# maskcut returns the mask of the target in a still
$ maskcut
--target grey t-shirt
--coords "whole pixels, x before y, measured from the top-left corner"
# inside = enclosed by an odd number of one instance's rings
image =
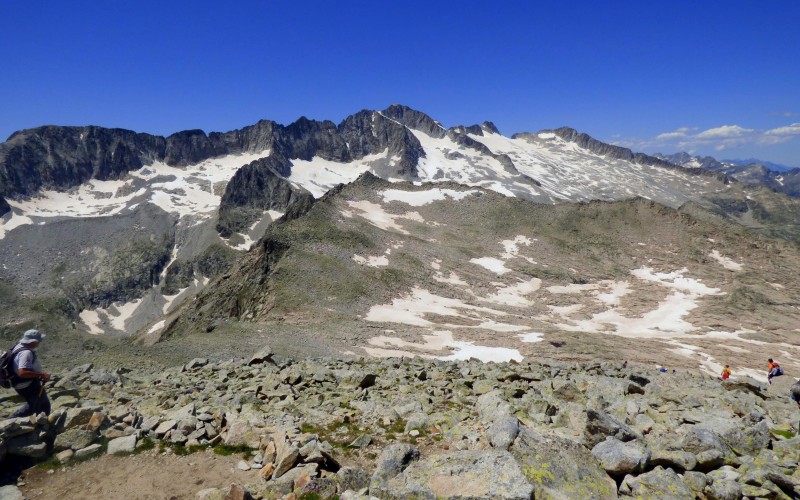
[[[23,368],[26,369],[41,372],[42,368],[37,356],[35,356],[32,350],[18,346],[15,350],[15,354],[13,358],[13,365],[15,373],[19,374],[19,370]],[[34,379],[20,379],[23,381],[14,384],[14,388],[21,389],[28,387],[32,383]]]

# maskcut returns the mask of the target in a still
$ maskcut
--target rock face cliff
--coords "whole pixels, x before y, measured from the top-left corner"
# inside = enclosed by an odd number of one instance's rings
[[[365,110],[349,117],[337,126],[328,120],[320,122],[302,117],[287,127],[265,119],[245,128],[222,133],[214,132],[207,134],[201,130],[186,130],[164,137],[122,129],[112,129],[94,126],[79,127],[47,126],[15,132],[6,143],[0,144],[0,196],[12,198],[31,195],[43,188],[60,190],[74,187],[90,179],[106,180],[115,179],[146,164],[161,161],[173,166],[192,164],[216,156],[239,153],[272,150],[279,158],[311,160],[315,155],[333,161],[346,162],[386,150],[400,158],[397,170],[391,173],[404,178],[413,177],[417,158],[423,153],[418,142],[404,125],[419,127],[434,134],[444,135],[446,131],[423,113],[396,104],[379,113]]]

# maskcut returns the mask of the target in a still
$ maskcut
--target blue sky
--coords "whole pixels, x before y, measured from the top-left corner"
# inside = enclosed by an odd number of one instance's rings
[[[397,102],[424,111],[447,126],[493,121],[505,135],[568,125],[604,141],[620,144],[638,151],[670,153],[683,150],[724,159],[752,157],[800,167],[800,4],[797,0],[705,2],[580,1],[566,2],[483,2],[269,1],[83,1],[1,0],[0,5],[0,141],[16,130],[47,124],[119,127],[161,135],[191,128],[225,132],[266,118],[287,124],[301,116],[338,122],[361,109],[380,109]]]

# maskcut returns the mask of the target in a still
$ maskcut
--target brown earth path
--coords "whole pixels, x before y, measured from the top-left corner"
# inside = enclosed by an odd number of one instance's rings
[[[242,459],[242,455],[220,456],[209,450],[182,456],[152,450],[128,456],[105,456],[54,470],[33,467],[24,472],[22,491],[30,500],[61,500],[84,499],[123,500],[137,499],[148,500],[186,500],[196,498],[197,492],[203,489],[228,487],[231,483],[248,484],[258,480],[258,470],[242,471],[237,469],[237,465]]]

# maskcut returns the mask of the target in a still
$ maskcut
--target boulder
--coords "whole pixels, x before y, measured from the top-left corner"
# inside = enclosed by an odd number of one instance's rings
[[[497,419],[492,423],[487,431],[487,436],[492,447],[504,450],[507,450],[519,433],[519,423],[516,417],[510,416],[505,416]]]
[[[698,496],[703,493],[706,486],[708,482],[706,475],[700,472],[692,471],[688,471],[683,473],[683,482]]]
[[[596,410],[592,408],[587,408],[586,413],[587,418],[584,433],[584,437],[588,446],[593,447],[607,437],[610,436],[624,442],[630,441],[641,437],[638,433],[619,420],[604,412]]]
[[[0,420],[0,435],[8,438],[29,433],[35,429],[29,417],[20,417],[18,418],[11,418]]]
[[[430,457],[412,463],[399,474],[385,482],[372,482],[370,486],[370,495],[382,498],[428,498],[432,499],[447,498],[486,498],[527,500],[531,498],[533,487],[527,480],[520,467],[509,452],[501,450],[486,450],[484,451],[459,451]]]
[[[107,449],[107,454],[124,453],[131,453],[135,450],[137,441],[137,436],[134,434],[128,436],[116,438],[109,441]]]
[[[66,418],[64,422],[64,428],[69,429],[73,427],[85,425],[89,423],[95,411],[93,408],[71,408],[66,410]]]
[[[260,441],[260,436],[262,432],[260,428],[255,426],[246,418],[240,415],[230,413],[227,417],[228,421],[227,428],[225,435],[225,443],[230,446],[247,446],[253,448],[257,448]]]
[[[252,365],[259,364],[267,362],[272,362],[273,353],[270,346],[266,345],[263,347],[252,356],[248,362],[248,365]]]
[[[616,483],[603,469],[597,459],[584,447],[574,442],[555,436],[544,436],[523,425],[520,432],[510,450],[522,469],[525,476],[534,487],[536,498],[586,498],[605,499],[617,497]]]
[[[728,391],[736,391],[755,395],[761,399],[765,399],[768,386],[750,377],[738,377],[740,378],[724,380],[721,384],[722,388]]]
[[[674,448],[695,454],[699,467],[706,470],[719,467],[725,463],[736,463],[735,454],[728,444],[715,432],[710,430],[694,426],[689,426],[682,434]]]
[[[93,444],[86,447],[75,452],[75,458],[85,458],[97,453],[102,449],[102,445],[98,444]]]
[[[619,476],[632,473],[636,473],[645,469],[648,463],[650,452],[645,446],[634,441],[626,443],[610,437],[604,441],[596,445],[591,452],[600,462],[605,471],[614,476]]]
[[[378,488],[407,468],[411,462],[418,460],[420,455],[418,450],[414,447],[408,444],[393,444],[383,449],[376,462],[376,467],[370,481],[370,489],[372,489],[374,484],[376,488]]]
[[[342,491],[350,490],[357,491],[369,486],[370,482],[370,477],[367,471],[363,469],[351,467],[342,467],[336,474],[335,479],[339,485],[339,490]]]
[[[650,472],[636,476],[629,475],[624,478],[619,489],[620,494],[636,498],[669,499],[684,499],[691,500],[695,498],[695,494],[692,491],[674,471],[658,466]]]
[[[46,453],[47,448],[46,443],[40,440],[36,432],[29,433],[13,437],[6,441],[6,454],[36,458],[43,457]]]
[[[687,471],[693,470],[697,465],[697,458],[691,453],[679,450],[652,449],[650,459],[650,465],[655,466],[659,466]]]
[[[513,415],[513,410],[510,404],[504,398],[500,390],[493,390],[484,394],[477,398],[475,405],[479,417],[483,422],[488,423],[493,422],[499,418]]]
[[[72,428],[58,435],[55,440],[54,450],[59,451],[69,449],[78,450],[86,447],[93,443],[98,437],[97,433],[77,428]]]
[[[738,500],[742,497],[743,493],[741,484],[735,481],[722,479],[723,480],[715,480],[710,484],[705,487],[704,492],[708,500]]]
[[[210,361],[206,358],[194,358],[185,365],[186,370],[195,370],[207,365]]]
[[[276,449],[275,469],[272,476],[273,479],[279,478],[297,464],[300,456],[299,449],[286,440],[282,436],[275,441]]]

